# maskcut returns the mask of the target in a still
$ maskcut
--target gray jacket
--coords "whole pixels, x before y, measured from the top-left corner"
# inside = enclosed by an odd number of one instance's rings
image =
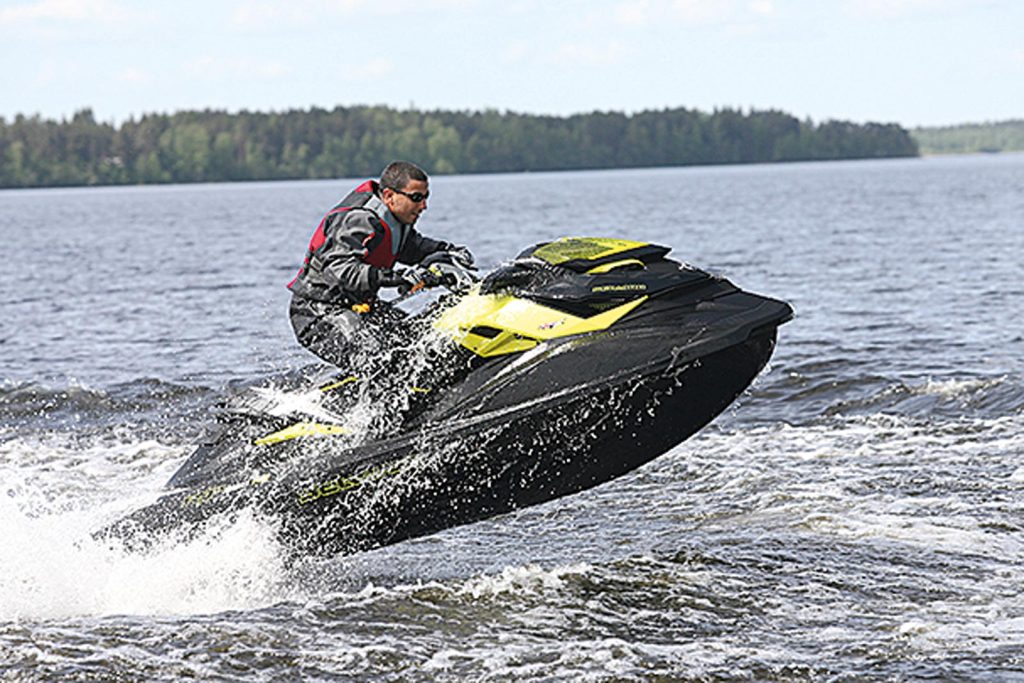
[[[378,195],[379,188],[376,182],[368,180],[347,196],[324,217],[313,236],[304,263],[297,276],[289,285],[295,296],[318,301],[347,305],[373,300],[377,295],[381,270],[392,269],[395,263],[415,264],[431,253],[451,248],[450,244],[423,236],[411,226],[403,224],[389,211]]]

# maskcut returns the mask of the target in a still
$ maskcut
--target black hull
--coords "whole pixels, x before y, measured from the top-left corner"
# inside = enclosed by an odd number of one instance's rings
[[[326,438],[294,446],[290,456],[281,455],[284,468],[265,481],[258,475],[263,468],[248,468],[233,479],[174,491],[100,533],[119,537],[131,547],[143,547],[168,534],[187,537],[203,529],[208,521],[251,508],[279,525],[282,541],[296,556],[346,554],[384,546],[556,499],[615,479],[652,460],[687,439],[721,413],[751,383],[770,358],[775,342],[775,327],[761,329],[741,342],[698,358],[667,359],[629,377],[583,387],[522,405],[444,424],[425,425],[416,433],[346,449]]]
[[[775,329],[682,366],[664,367],[660,373],[564,398],[541,409],[530,406],[468,425],[404,441],[386,455],[373,447],[359,460],[372,465],[364,472],[365,481],[345,491],[335,492],[335,481],[359,482],[351,466],[287,487],[269,509],[282,517],[284,535],[298,553],[329,554],[357,552],[421,536],[566,496],[615,479],[661,455],[694,434],[722,412],[756,377],[773,352]]]

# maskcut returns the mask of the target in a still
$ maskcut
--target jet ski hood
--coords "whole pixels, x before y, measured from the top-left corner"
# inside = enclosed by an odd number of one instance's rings
[[[621,239],[582,237],[571,237],[536,245],[522,252],[511,262],[496,269],[454,307],[441,316],[434,326],[449,333],[463,346],[479,356],[486,358],[525,351],[544,341],[606,330],[623,322],[644,304],[659,298],[690,305],[739,291],[728,282],[696,268],[667,258],[670,247]],[[791,318],[792,310],[784,302],[777,302],[770,313],[765,310],[764,323],[780,324]],[[655,310],[664,312],[665,306],[656,306]],[[700,293],[686,297],[687,292]]]

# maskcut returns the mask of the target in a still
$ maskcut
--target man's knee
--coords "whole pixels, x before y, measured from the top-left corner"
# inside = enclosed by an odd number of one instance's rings
[[[355,313],[348,311],[332,311],[320,316],[312,316],[300,311],[291,316],[292,325],[297,339],[302,346],[327,362],[338,365],[344,362],[351,350],[352,342],[359,329],[360,321]]]

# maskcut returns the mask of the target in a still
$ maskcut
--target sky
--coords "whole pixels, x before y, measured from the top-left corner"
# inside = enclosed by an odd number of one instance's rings
[[[200,109],[267,111],[382,104],[401,109],[494,110],[562,116],[595,111],[633,112],[678,107],[708,111],[725,107],[781,110],[817,122],[830,119],[900,123],[908,128],[1024,118],[1024,0],[376,0],[0,0],[0,117],[10,120],[18,113],[59,120],[90,107],[98,120],[117,124],[147,113]]]

